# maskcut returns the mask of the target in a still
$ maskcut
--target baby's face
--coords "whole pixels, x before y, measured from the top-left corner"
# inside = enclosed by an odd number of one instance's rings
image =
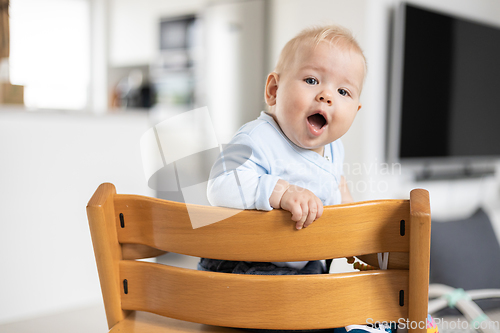
[[[312,47],[308,50],[299,51],[293,64],[289,66],[286,72],[280,74],[276,81],[275,100],[267,103],[274,106],[273,116],[287,137],[298,146],[315,151],[321,154],[325,145],[336,140],[345,134],[350,127],[361,105],[359,100],[364,76],[364,61],[361,55],[354,51],[344,50],[331,46],[326,42],[321,42],[316,48]],[[268,86],[273,82],[268,79]]]

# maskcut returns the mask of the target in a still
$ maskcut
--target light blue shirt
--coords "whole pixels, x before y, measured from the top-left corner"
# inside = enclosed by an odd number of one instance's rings
[[[341,194],[339,188],[340,179],[343,174],[344,149],[340,139],[326,145],[322,156],[315,152],[298,146],[288,139],[279,126],[270,115],[262,112],[257,119],[242,126],[222,152],[211,171],[207,192],[208,199],[211,205],[242,209],[272,210],[269,200],[278,180],[282,179],[290,183],[307,189],[314,193],[322,202],[324,206],[341,204]]]

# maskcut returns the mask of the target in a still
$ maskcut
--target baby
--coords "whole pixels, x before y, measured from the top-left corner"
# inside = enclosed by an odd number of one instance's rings
[[[287,43],[282,51],[274,71],[268,75],[265,90],[265,100],[269,109],[256,119],[242,126],[212,168],[207,195],[211,205],[245,209],[271,210],[280,208],[289,211],[296,229],[306,228],[323,214],[323,206],[352,202],[343,172],[344,149],[340,139],[348,130],[361,106],[360,96],[366,71],[366,61],[359,46],[348,30],[337,26],[327,26],[305,30]],[[223,272],[249,274],[312,274],[323,273],[325,269],[320,261],[288,263],[259,263],[224,261],[204,258],[200,262],[199,269]]]

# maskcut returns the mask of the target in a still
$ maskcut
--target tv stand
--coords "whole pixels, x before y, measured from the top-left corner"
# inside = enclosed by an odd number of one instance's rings
[[[468,162],[457,165],[434,165],[426,162],[421,170],[416,171],[416,181],[450,180],[482,178],[487,176],[491,176],[495,174],[495,167],[493,164],[483,165],[474,165],[469,162]]]

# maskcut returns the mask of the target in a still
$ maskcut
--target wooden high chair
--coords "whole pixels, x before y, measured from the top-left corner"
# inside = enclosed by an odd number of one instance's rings
[[[430,213],[428,192],[420,189],[411,191],[410,200],[380,200],[325,207],[322,217],[307,228],[299,231],[295,230],[288,211],[278,210],[267,212],[249,210],[241,212],[225,220],[193,230],[185,204],[141,196],[117,194],[112,183],[103,183],[88,202],[87,210],[108,324],[111,332],[236,332],[231,327],[268,329],[319,329],[386,321],[416,323],[409,327],[412,332],[424,332],[427,315],[430,242]],[[258,261],[299,261],[335,258],[384,252],[399,253],[408,269],[391,269],[391,260],[387,270],[332,274],[281,276],[245,275],[200,271],[135,260],[160,255],[166,251],[193,256],[229,260]],[[210,217],[227,208],[192,206],[189,214]]]

